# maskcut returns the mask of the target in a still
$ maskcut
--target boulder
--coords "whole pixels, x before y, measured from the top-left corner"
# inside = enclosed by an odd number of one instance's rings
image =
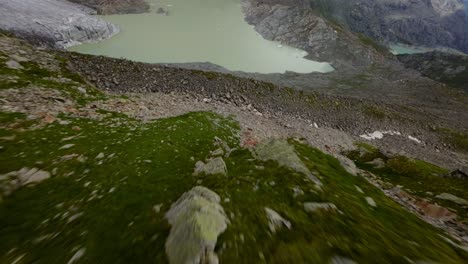
[[[300,173],[304,174],[308,178],[321,187],[321,181],[314,175],[310,171],[297,154],[293,146],[292,146],[285,140],[272,140],[258,144],[256,148],[252,150],[254,155],[256,158],[264,161],[271,160],[275,161],[281,166],[286,167]]]
[[[229,221],[222,207],[219,203],[221,198],[214,192],[205,187],[197,186],[185,193],[173,204],[165,216],[171,226],[170,232],[165,245],[166,253],[170,264],[189,263],[208,263],[213,264],[218,263],[218,258],[214,251],[218,236],[226,230]]]
[[[359,170],[355,164],[352,160],[344,156],[340,155],[335,155],[335,159],[336,157],[340,163],[341,166],[349,173],[354,176],[357,176],[359,172]]]
[[[6,62],[6,66],[11,69],[20,70],[18,69],[23,69],[23,68],[20,63],[17,63],[19,62],[12,60],[10,60]]]
[[[202,161],[198,161],[195,165],[195,169],[193,175],[196,176],[203,173],[207,175],[213,175],[218,174],[227,175],[227,169],[226,165],[224,161],[221,157],[217,157],[215,158],[209,159],[206,164]]]
[[[468,180],[468,167],[462,167],[452,172],[448,175],[448,177],[462,179]]]
[[[50,178],[50,173],[46,171],[40,170],[37,168],[29,168],[25,167],[17,171],[13,171],[6,174],[0,175],[0,196],[4,197],[9,195],[19,188],[23,186],[36,184],[41,182],[49,178]]]
[[[454,195],[447,193],[443,193],[441,194],[436,196],[436,198],[444,200],[452,201],[453,202],[460,205],[468,206],[468,201],[464,199],[458,197]]]
[[[417,201],[416,204],[423,215],[430,218],[442,221],[448,221],[453,220],[457,218],[457,215],[446,208],[443,207],[438,205],[429,203],[426,201]]]
[[[311,202],[308,202],[304,203],[304,210],[307,212],[315,212],[318,210],[330,211],[334,211],[338,209],[337,208],[335,204],[331,203],[321,203]]]
[[[281,215],[272,209],[266,207],[265,210],[267,217],[269,221],[269,228],[272,233],[274,233],[280,228],[284,225],[285,226],[289,229],[291,229],[291,224],[288,220],[284,219]]]

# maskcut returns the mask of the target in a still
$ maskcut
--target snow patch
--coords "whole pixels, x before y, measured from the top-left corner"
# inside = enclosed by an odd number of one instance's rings
[[[401,136],[401,133],[397,131],[374,131],[374,132],[366,134],[360,135],[361,138],[363,138],[367,140],[381,139],[385,136],[383,135],[396,135]]]
[[[417,138],[410,135],[409,134],[408,139],[409,139],[419,144],[420,144],[423,142]]]

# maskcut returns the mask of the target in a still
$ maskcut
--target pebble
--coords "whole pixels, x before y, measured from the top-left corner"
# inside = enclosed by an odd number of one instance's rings
[[[62,149],[68,149],[74,146],[76,144],[68,144],[64,145],[61,147],[59,148]]]

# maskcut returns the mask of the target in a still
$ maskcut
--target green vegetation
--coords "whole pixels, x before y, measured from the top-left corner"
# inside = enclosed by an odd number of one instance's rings
[[[453,147],[458,150],[463,152],[468,153],[468,134],[450,129],[446,128],[441,128],[436,131],[442,136],[442,137],[445,142]]]
[[[373,105],[364,105],[362,108],[363,113],[369,116],[370,117],[381,120],[386,118],[387,116],[387,115],[383,109],[377,106]]]
[[[7,56],[0,52],[0,75],[0,89],[25,88],[33,86],[54,89],[61,91],[64,96],[73,98],[78,103],[82,105],[86,104],[88,102],[104,98],[102,92],[87,84],[81,76],[69,70],[65,61],[63,58],[56,57],[57,63],[56,67],[42,65],[36,62],[28,61],[20,62],[20,65],[24,68],[18,70],[9,68],[4,66],[7,61]],[[79,88],[87,92],[85,93],[79,90]]]
[[[353,88],[360,89],[367,87],[369,83],[370,77],[369,75],[364,73],[360,73],[352,76],[349,78],[345,79],[341,79],[335,80],[336,84],[341,85],[345,85]]]
[[[62,122],[42,123],[38,120],[29,120],[27,114],[0,112],[0,247],[0,263],[67,263],[78,252],[84,253],[76,263],[167,263],[165,244],[171,227],[164,216],[172,204],[185,192],[198,185],[204,186],[218,194],[229,221],[226,231],[220,236],[215,250],[222,263],[329,263],[331,258],[338,256],[355,260],[359,263],[405,263],[410,261],[435,261],[441,263],[464,263],[468,255],[441,238],[444,234],[399,206],[362,178],[349,175],[336,159],[298,140],[289,140],[287,150],[281,153],[294,157],[275,158],[285,164],[293,162],[295,166],[282,166],[275,161],[258,159],[250,150],[240,146],[240,126],[234,119],[207,112],[196,112],[146,123],[119,113],[97,109],[98,113],[106,116],[101,120],[79,117],[64,113],[58,116]],[[88,85],[77,75],[67,70],[66,61],[61,61],[55,71],[38,63],[24,63],[22,71],[0,67],[0,75],[9,77],[0,81],[0,89],[41,87],[61,91],[64,97],[82,104],[100,98],[104,100],[109,98]],[[36,168],[49,173],[51,177],[35,185],[22,186],[7,195],[3,189],[11,183],[4,175],[25,168]],[[220,146],[224,151],[223,159],[227,168],[227,175],[193,175],[196,161],[207,161]],[[265,210],[267,206],[291,222],[291,228],[283,227],[272,233]],[[339,210],[306,212],[303,204],[307,202],[325,202],[335,204]],[[413,161],[395,160],[389,169],[397,175],[415,172],[406,165]],[[416,163],[421,178],[429,171],[442,172],[432,166]],[[320,179],[323,184],[320,188],[306,176],[307,172]],[[372,155],[380,155],[372,146],[362,145]],[[365,197],[372,197],[377,206],[371,207]],[[86,87],[87,96],[75,88]]]
[[[341,167],[336,159],[295,140],[289,141],[310,171],[321,179],[324,191],[318,191],[313,183],[302,174],[280,166],[275,161],[258,161],[248,149],[239,148],[239,125],[230,118],[222,118],[212,113],[193,113],[146,124],[120,116],[111,116],[100,122],[87,119],[61,117],[71,123],[66,125],[50,124],[41,129],[19,132],[13,129],[3,130],[16,136],[14,140],[1,141],[0,174],[28,167],[56,173],[51,178],[33,187],[24,187],[5,198],[0,207],[0,262],[7,263],[23,255],[23,262],[55,263],[68,261],[78,248],[87,248],[81,261],[107,263],[150,262],[166,263],[164,244],[170,228],[163,216],[170,206],[184,192],[196,185],[206,186],[220,195],[224,209],[230,218],[228,228],[219,238],[217,251],[222,263],[256,262],[291,263],[305,262],[326,263],[334,256],[348,257],[359,262],[366,262],[377,258],[384,263],[404,262],[404,256],[416,260],[434,260],[444,263],[461,263],[465,255],[450,246],[439,237],[440,232],[406,211],[360,177],[351,176]],[[206,159],[217,146],[219,139],[235,149],[226,160],[229,175],[192,175],[196,161]],[[273,235],[269,230],[264,207],[272,208],[292,223],[291,231],[284,227]],[[333,202],[341,212],[326,212],[306,213],[303,208],[303,202]],[[364,196],[374,197],[378,208],[372,208],[365,202]],[[153,206],[162,204],[161,212],[154,212]],[[359,193],[354,186],[359,186],[366,194]],[[79,126],[81,131],[73,130],[73,126]],[[61,148],[67,144],[74,144],[68,148]],[[17,120],[22,115],[16,115],[12,120]]]
[[[194,74],[205,76],[208,80],[213,80],[219,77],[219,73],[207,71],[199,70],[192,70],[190,71]]]
[[[466,191],[468,188],[468,182],[462,179],[442,177],[450,172],[449,171],[429,163],[420,160],[412,159],[403,156],[387,157],[377,149],[367,145],[360,143],[357,150],[346,153],[348,157],[355,161],[357,166],[362,169],[369,171],[381,177],[384,181],[392,183],[394,185],[402,185],[404,189],[421,198],[436,199],[438,203],[456,210],[461,217],[468,217],[468,210],[458,205],[451,202],[437,199],[433,196],[443,193],[449,193],[464,199],[468,199],[468,195]],[[377,159],[383,160],[382,166],[372,162]]]

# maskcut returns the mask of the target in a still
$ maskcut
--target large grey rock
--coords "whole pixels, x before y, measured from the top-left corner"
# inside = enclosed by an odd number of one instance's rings
[[[227,175],[227,169],[226,165],[224,161],[221,157],[217,157],[215,158],[210,159],[205,163],[199,160],[195,165],[195,169],[193,175],[198,175],[203,173],[207,175],[213,175],[218,174]]]
[[[11,60],[6,62],[6,66],[11,69],[20,70],[18,69],[23,69],[23,68],[17,61]]]
[[[293,146],[292,146],[285,140],[270,140],[272,141],[267,141],[260,144],[253,150],[253,154],[259,159],[264,161],[269,160],[277,161],[279,165],[289,168],[297,172],[301,173],[305,175],[311,180],[320,186],[321,184],[320,180],[314,175],[310,171],[297,154]]]
[[[220,197],[214,192],[202,186],[197,186],[185,193],[174,203],[166,214],[166,218],[171,225],[171,229],[165,245],[169,263],[174,264],[189,264],[208,263],[213,264],[218,263],[218,258],[214,251],[218,236],[226,230],[228,222],[225,212],[220,204]]]
[[[284,225],[285,226],[289,229],[291,229],[291,224],[288,220],[284,219],[281,215],[272,209],[268,208],[265,208],[265,210],[267,217],[269,221],[269,228],[272,233],[274,233],[280,228]]]
[[[436,196],[436,198],[440,198],[439,199],[451,201],[457,204],[462,205],[468,206],[468,201],[464,199],[448,193],[443,193],[441,194]]]
[[[304,210],[307,212],[314,212],[318,210],[333,211],[337,210],[337,208],[335,204],[331,203],[321,203],[311,202],[307,202],[305,203],[304,204]]]
[[[0,196],[8,196],[16,190],[23,186],[29,185],[33,185],[41,182],[49,178],[50,178],[50,173],[46,171],[40,170],[37,168],[26,168],[26,167],[17,171],[13,171],[6,174],[0,175]]]
[[[9,31],[20,37],[39,45],[60,49],[87,42],[96,42],[110,37],[119,32],[118,27],[92,15],[95,11],[89,8],[74,4],[64,0],[0,0],[0,29]]]
[[[468,167],[464,166],[466,167],[462,167],[452,172],[447,176],[449,177],[461,179],[467,179],[468,181]]]
[[[352,160],[342,155],[335,155],[335,158],[339,161],[341,166],[349,173],[354,176],[357,176],[359,172],[360,171]]]

